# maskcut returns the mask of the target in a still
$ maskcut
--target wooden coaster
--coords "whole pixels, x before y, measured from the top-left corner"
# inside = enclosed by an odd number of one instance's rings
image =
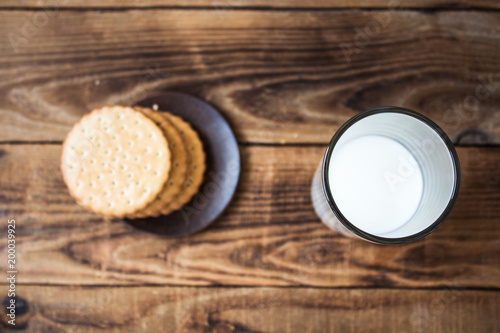
[[[206,170],[203,182],[198,193],[194,195],[193,199],[179,210],[164,216],[122,220],[140,230],[168,237],[182,237],[199,231],[211,224],[222,213],[229,203],[236,189],[240,172],[240,156],[237,141],[228,123],[217,110],[205,102],[194,97],[182,93],[172,92],[161,92],[147,97],[133,104],[136,105],[169,112],[180,117],[190,124],[198,132],[206,154]]]

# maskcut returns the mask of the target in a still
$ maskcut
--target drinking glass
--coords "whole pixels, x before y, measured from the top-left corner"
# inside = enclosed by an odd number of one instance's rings
[[[416,241],[428,235],[438,228],[450,213],[457,199],[460,185],[460,168],[457,154],[451,141],[442,129],[430,119],[414,111],[399,107],[378,107],[358,114],[343,124],[333,136],[313,179],[311,193],[314,208],[323,223],[329,227],[349,237],[356,237],[379,244],[400,244]]]

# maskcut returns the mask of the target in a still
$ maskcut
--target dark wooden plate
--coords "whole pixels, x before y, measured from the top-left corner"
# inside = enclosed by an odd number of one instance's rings
[[[236,189],[240,172],[240,156],[237,141],[228,123],[217,110],[205,102],[189,95],[175,92],[161,92],[147,97],[133,104],[152,108],[155,103],[160,111],[168,111],[183,118],[197,131],[203,143],[207,158],[207,166],[202,184],[199,191],[188,204],[180,210],[167,215],[154,218],[130,219],[122,219],[127,223],[140,230],[168,237],[182,237],[199,231],[205,228],[220,216],[231,200]]]

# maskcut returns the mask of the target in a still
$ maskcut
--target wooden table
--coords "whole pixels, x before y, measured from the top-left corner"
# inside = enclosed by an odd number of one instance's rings
[[[7,218],[17,221],[17,295],[26,299],[30,310],[26,332],[500,332],[500,1],[490,0],[415,0],[411,1],[361,0],[219,0],[80,0],[66,1],[2,0],[0,7],[0,187],[1,208],[0,271],[7,271]],[[223,216],[205,231],[186,238],[170,240],[137,231],[125,223],[105,220],[80,208],[68,194],[58,168],[61,143],[73,123],[92,108],[109,104],[124,104],[160,90],[180,91],[202,98],[220,110],[233,126],[240,144],[243,168],[237,195]],[[342,123],[360,111],[382,105],[399,105],[419,111],[435,120],[455,142],[462,167],[462,186],[455,210],[443,226],[425,240],[402,246],[380,246],[339,236],[321,223],[312,209],[309,183],[331,136]],[[7,281],[2,277],[0,299],[7,295]]]

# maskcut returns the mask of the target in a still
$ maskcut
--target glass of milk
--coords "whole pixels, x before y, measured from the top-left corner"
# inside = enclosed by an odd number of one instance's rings
[[[411,242],[421,239],[438,228],[449,214],[457,198],[460,182],[460,169],[458,157],[451,141],[441,128],[428,118],[414,111],[398,107],[379,107],[358,114],[342,125],[332,138],[326,150],[323,160],[314,176],[311,193],[313,204],[317,214],[326,225],[343,234],[382,244],[399,244]]]

